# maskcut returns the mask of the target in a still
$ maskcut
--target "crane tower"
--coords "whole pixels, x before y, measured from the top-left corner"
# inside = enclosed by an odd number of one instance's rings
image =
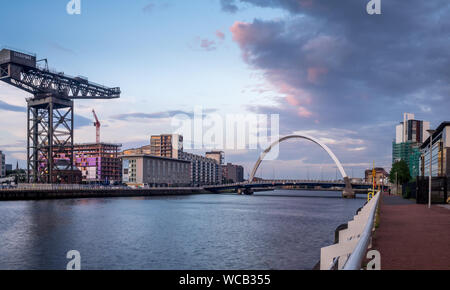
[[[94,109],[92,110],[95,120],[94,125],[96,128],[96,143],[99,144],[100,142],[100,131],[101,123],[99,121]]]
[[[73,171],[74,123],[74,100],[81,99],[112,99],[120,97],[121,91],[119,87],[111,88],[90,82],[84,77],[73,77],[60,72],[54,72],[45,67],[41,67],[37,65],[36,55],[3,48],[0,52],[0,80],[27,92],[33,95],[27,99],[27,152],[28,182],[39,183],[55,183],[63,171],[68,170]],[[59,156],[64,156],[68,162],[61,164]]]

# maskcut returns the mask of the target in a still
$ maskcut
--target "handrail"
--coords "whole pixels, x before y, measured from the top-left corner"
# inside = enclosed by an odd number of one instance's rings
[[[381,193],[379,192],[372,198],[376,198],[375,205],[372,207],[365,227],[359,238],[359,240],[354,250],[346,262],[344,266],[343,270],[357,270],[361,269],[361,265],[367,251],[369,245],[373,227]]]
[[[339,257],[337,257],[333,259],[333,261],[330,266],[329,270],[335,270],[338,265],[339,259]]]

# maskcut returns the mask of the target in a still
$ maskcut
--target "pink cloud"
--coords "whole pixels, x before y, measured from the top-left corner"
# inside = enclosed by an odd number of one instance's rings
[[[223,40],[225,39],[225,35],[222,31],[218,30],[216,31],[216,35],[219,39]]]
[[[258,23],[248,23],[236,21],[231,27],[232,39],[240,46],[243,59],[251,65],[254,57],[252,47],[259,44],[263,44],[272,39],[278,35],[277,28],[270,25],[266,25]],[[265,75],[269,82],[274,86],[277,91],[283,95],[286,102],[292,109],[296,111],[299,117],[306,118],[313,116],[313,113],[308,110],[305,106],[311,104],[313,99],[310,92],[300,87],[291,85],[289,80],[277,77],[284,74],[274,69]],[[313,67],[304,78],[308,77],[310,81],[317,81],[321,75],[326,74],[327,70],[321,67]],[[328,39],[318,39],[315,43],[311,43],[311,45],[306,47],[306,49],[313,49],[317,46],[320,46],[328,41]]]
[[[300,104],[300,103],[294,96],[290,95],[287,95],[289,96],[285,96],[287,97],[285,98],[289,105],[290,104],[292,106],[299,106]]]
[[[245,62],[250,62],[252,57],[250,48],[258,44],[262,44],[272,39],[277,35],[278,31],[272,27],[261,24],[262,26],[257,25],[249,23],[236,21],[230,28],[232,34],[232,38],[240,47],[242,51],[242,56]]]
[[[313,115],[312,112],[311,112],[304,107],[299,107],[297,111],[298,116],[305,118],[308,118],[312,116]]]
[[[242,45],[247,42],[246,39],[249,35],[248,36],[248,32],[251,28],[251,24],[243,22],[237,21],[230,27],[230,31],[231,31],[233,36],[233,40],[237,42],[238,44]]]
[[[311,7],[313,5],[313,1],[311,0],[299,0],[299,3],[301,7]]]
[[[328,73],[328,69],[323,67],[309,67],[307,71],[307,80],[311,83],[317,84],[319,80],[319,79],[322,75],[326,75]]]
[[[210,40],[206,39],[200,39],[200,46],[201,48],[209,51],[210,50],[215,50],[216,48],[215,43],[216,45],[215,41]]]

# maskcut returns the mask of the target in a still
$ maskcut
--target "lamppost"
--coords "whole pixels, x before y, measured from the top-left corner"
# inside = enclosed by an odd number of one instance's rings
[[[433,135],[436,131],[437,130],[429,129],[426,131],[429,133],[430,137],[430,151],[429,170],[429,189],[428,204],[428,208],[431,208],[431,201],[432,183],[432,157]]]

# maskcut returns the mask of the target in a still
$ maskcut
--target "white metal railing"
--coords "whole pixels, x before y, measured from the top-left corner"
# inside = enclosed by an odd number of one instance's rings
[[[337,261],[338,264],[337,270],[356,270],[361,268],[361,264],[365,256],[367,249],[371,247],[371,243],[372,233],[374,226],[376,212],[381,194],[378,192],[354,217],[352,221],[348,222],[348,228],[339,231],[339,239],[337,244],[321,248],[320,270],[328,270],[332,268]]]

